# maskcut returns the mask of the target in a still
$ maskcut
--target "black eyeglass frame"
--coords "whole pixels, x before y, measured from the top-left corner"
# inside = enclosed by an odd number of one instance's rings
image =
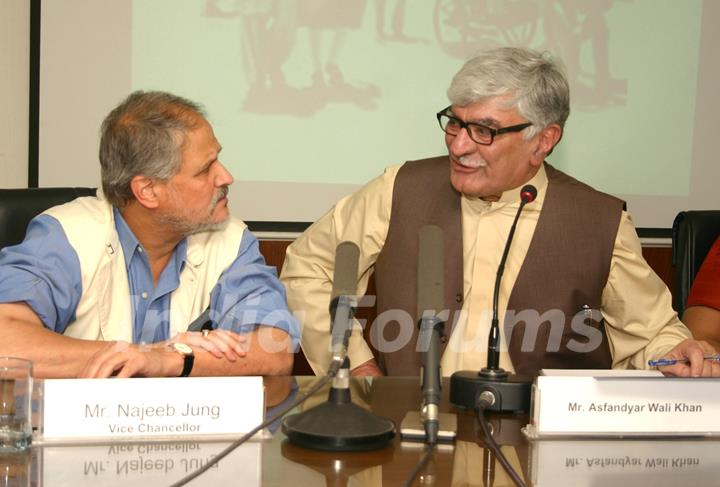
[[[442,130],[449,135],[455,136],[457,133],[454,134],[447,131],[445,127],[443,127],[441,117],[446,117],[459,125],[460,130],[465,129],[472,141],[481,145],[491,145],[497,135],[522,131],[526,128],[533,125],[532,122],[527,122],[511,126],[495,129],[482,124],[471,122],[466,122],[456,117],[452,116],[447,113],[452,107],[451,105],[438,112],[436,115],[438,122]],[[481,127],[482,129],[487,130],[490,135],[490,142],[483,142],[475,140],[472,135],[470,128],[472,126]]]

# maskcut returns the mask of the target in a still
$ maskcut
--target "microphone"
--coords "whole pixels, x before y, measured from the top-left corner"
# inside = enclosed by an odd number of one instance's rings
[[[535,200],[537,195],[537,191],[535,187],[531,185],[526,185],[521,189],[520,194],[521,201],[510,230],[497,272],[494,289],[491,328],[488,343],[488,351],[487,368],[483,369],[486,375],[492,376],[504,373],[503,377],[507,376],[507,372],[499,367],[500,336],[498,312],[498,303],[501,280],[503,275],[508,254],[514,235],[519,217],[525,205]]]
[[[352,328],[352,320],[357,303],[356,292],[359,251],[357,245],[351,242],[342,242],[336,249],[335,267],[330,305],[331,323],[331,362],[326,376],[333,378],[327,401],[303,412],[285,418],[282,424],[282,430],[293,444],[311,449],[329,451],[363,451],[384,448],[395,435],[395,428],[392,421],[375,415],[352,402],[350,388],[350,365],[347,356],[347,350]]]
[[[437,316],[444,309],[444,243],[442,229],[433,225],[425,225],[419,231],[418,269],[417,282],[417,310],[420,346],[420,350],[424,351],[422,365],[422,395],[423,399],[421,413],[427,444],[434,444],[438,441],[439,423],[439,406],[441,393],[440,342],[444,334],[444,321]]]
[[[493,296],[493,311],[488,342],[488,350],[487,367],[481,369],[479,373],[468,371],[455,372],[451,377],[450,394],[450,401],[455,405],[468,408],[476,408],[479,400],[485,401],[488,410],[495,411],[529,411],[532,379],[519,376],[509,376],[507,371],[499,367],[500,335],[498,312],[498,305],[500,285],[509,251],[520,215],[525,205],[535,200],[537,196],[537,189],[532,185],[525,185],[520,191],[520,204],[509,232],[505,247],[497,271]]]
[[[336,372],[343,364],[347,355],[347,349],[352,329],[352,322],[357,306],[356,290],[358,271],[359,247],[352,242],[347,241],[339,244],[336,250],[335,268],[333,278],[333,285],[330,304],[331,328],[331,344],[332,356],[330,369]]]

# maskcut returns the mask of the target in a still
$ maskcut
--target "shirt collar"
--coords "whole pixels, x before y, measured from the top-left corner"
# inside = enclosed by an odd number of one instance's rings
[[[547,188],[548,180],[544,163],[530,180],[515,188],[503,192],[499,200],[493,202],[484,200],[478,197],[470,197],[465,195],[461,195],[471,209],[481,213],[494,208],[504,207],[508,205],[519,205],[521,188],[529,184],[533,185],[537,190],[537,196],[535,200],[528,205],[528,209],[541,207]]]
[[[126,268],[129,269],[133,256],[137,253],[143,253],[145,252],[137,238],[129,227],[121,213],[117,207],[113,207],[114,223],[123,252]],[[174,257],[176,264],[176,268],[180,269],[185,261],[187,253],[187,238],[183,238],[178,244],[174,251]]]
[[[504,192],[497,203],[520,203],[520,190],[526,185],[533,185],[537,190],[537,198],[533,201],[538,201],[538,207],[544,199],[548,182],[544,163],[542,164],[536,174],[528,181],[517,187]]]

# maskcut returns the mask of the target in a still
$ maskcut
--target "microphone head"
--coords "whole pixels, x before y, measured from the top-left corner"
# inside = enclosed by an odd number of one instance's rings
[[[522,187],[520,191],[520,198],[523,203],[530,203],[536,199],[537,195],[537,189],[532,185],[529,184]]]
[[[350,296],[355,296],[357,288],[359,249],[354,242],[346,241],[339,244],[336,249],[335,266],[333,280],[333,285],[331,298],[334,299],[341,295]]]

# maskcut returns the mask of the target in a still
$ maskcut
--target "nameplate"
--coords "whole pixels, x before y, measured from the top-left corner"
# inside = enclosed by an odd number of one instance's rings
[[[161,442],[139,443],[122,442],[109,445],[57,446],[45,446],[42,450],[42,485],[56,485],[61,478],[63,485],[88,486],[168,485],[203,467],[228,446],[228,443],[201,442]],[[198,485],[216,485],[227,484],[229,479],[242,479],[242,486],[261,486],[262,444],[249,441],[209,468],[197,481]]]
[[[616,440],[598,439],[594,440],[554,440],[530,442],[530,483],[535,487],[555,487],[559,485],[585,486],[596,485],[631,485],[668,486],[687,485],[690,478],[693,485],[715,485],[720,474],[720,457],[717,453],[717,442],[702,440]]]
[[[42,432],[38,439],[44,441],[94,440],[98,439],[219,436],[238,436],[247,432],[262,422],[264,417],[264,390],[262,377],[200,377],[196,378],[66,379],[49,379],[44,381]]]
[[[720,434],[720,397],[717,393],[720,383],[720,378],[669,378],[656,371],[547,371],[547,375],[538,376],[533,387],[533,401],[531,423],[526,429],[529,438],[540,438],[546,436],[645,436],[660,435],[707,436]]]

